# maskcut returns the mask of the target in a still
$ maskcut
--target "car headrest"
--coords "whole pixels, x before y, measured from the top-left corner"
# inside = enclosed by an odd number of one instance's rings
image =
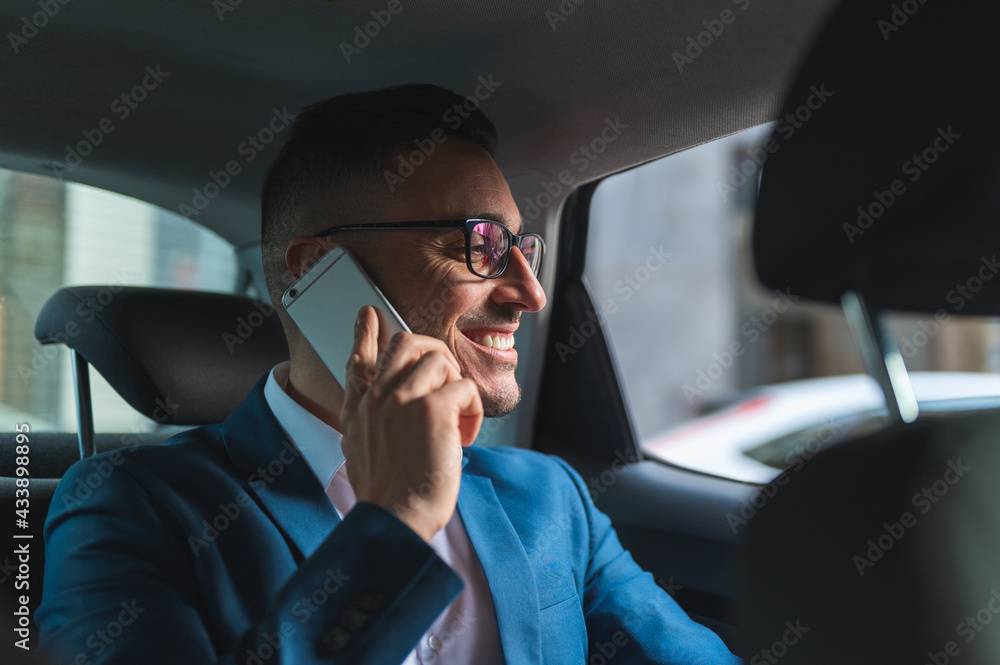
[[[1000,90],[1000,41],[994,36],[1000,5],[969,0],[900,0],[894,3],[848,0],[835,9],[792,84],[773,135],[760,150],[750,152],[741,167],[749,179],[764,162],[752,242],[756,272],[766,287],[786,289],[805,298],[838,303],[845,290],[857,290],[886,309],[985,315],[1000,314],[1000,278],[990,283],[1000,270]]]
[[[1000,484],[1000,446],[996,446],[1000,415],[996,413],[951,417],[899,426],[826,449],[796,466],[752,500],[753,512],[744,513],[742,551],[736,556],[740,564],[739,618],[743,654],[749,662],[780,662],[784,665],[882,665],[960,662],[969,665],[994,665],[1000,652],[1000,629],[993,623],[1000,612]]]
[[[242,401],[265,372],[290,357],[281,325],[271,305],[235,295],[113,285],[109,286],[73,286],[60,289],[45,302],[35,323],[35,337],[43,344],[62,343],[75,350],[87,360],[131,406],[144,415],[164,424],[197,425],[221,422]]]

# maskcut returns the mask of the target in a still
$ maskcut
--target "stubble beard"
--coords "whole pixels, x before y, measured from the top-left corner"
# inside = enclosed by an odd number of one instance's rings
[[[484,416],[488,418],[499,418],[511,414],[522,398],[522,390],[514,375],[517,363],[504,363],[502,367],[496,370],[495,374],[510,375],[512,386],[507,381],[503,381],[501,386],[485,386],[477,380],[477,385],[484,411]],[[450,329],[439,320],[433,320],[418,309],[414,308],[399,312],[413,333],[434,337],[447,344],[460,365],[462,377],[473,379],[451,345],[448,334]],[[457,331],[458,324],[456,324],[456,337],[463,334]]]

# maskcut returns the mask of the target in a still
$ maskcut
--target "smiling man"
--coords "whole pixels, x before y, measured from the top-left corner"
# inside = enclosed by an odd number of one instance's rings
[[[67,663],[80,656],[93,663],[472,663],[739,663],[712,632],[692,621],[623,550],[607,517],[594,508],[582,479],[563,461],[527,450],[472,446],[483,417],[509,414],[519,402],[515,333],[524,314],[540,310],[547,301],[537,278],[545,249],[540,238],[524,232],[506,181],[493,160],[496,130],[481,112],[470,113],[457,127],[442,119],[462,98],[436,86],[414,85],[332,98],[300,113],[263,186],[263,263],[272,301],[335,244],[349,248],[411,328],[380,349],[377,318],[372,308],[342,314],[357,319],[345,391],[280,307],[291,358],[270,371],[226,422],[180,434],[162,447],[137,448],[85,503],[67,508],[57,492],[46,528],[49,556],[43,602],[37,614],[44,644]],[[405,179],[384,177],[403,156],[416,165]],[[113,627],[117,638],[93,651],[92,637]],[[124,606],[137,613],[128,626],[116,624]],[[69,472],[60,487],[73,487],[79,466]]]

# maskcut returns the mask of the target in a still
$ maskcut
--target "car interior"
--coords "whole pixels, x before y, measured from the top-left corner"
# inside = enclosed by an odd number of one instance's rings
[[[222,421],[288,350],[265,287],[260,251],[260,184],[291,116],[309,103],[339,94],[413,82],[435,83],[476,101],[499,129],[498,161],[529,229],[544,236],[548,251],[540,276],[548,306],[523,320],[517,336],[523,401],[514,414],[484,424],[478,443],[526,447],[561,456],[579,471],[634,559],[695,619],[715,631],[747,663],[947,663],[995,663],[1000,643],[989,602],[1000,586],[994,562],[1000,552],[992,475],[1000,461],[990,435],[1000,423],[988,408],[929,415],[920,411],[887,313],[986,317],[1000,315],[1000,293],[987,279],[997,242],[997,91],[989,82],[998,62],[990,31],[999,10],[967,1],[876,3],[854,0],[637,2],[463,3],[244,1],[127,3],[15,0],[0,7],[7,43],[0,56],[0,169],[98,188],[145,202],[214,233],[232,250],[236,268],[229,291],[145,286],[114,279],[110,257],[103,282],[72,283],[38,294],[42,242],[67,246],[81,237],[37,232],[0,218],[0,298],[0,404],[12,404],[30,355],[5,354],[8,318],[30,310],[30,348],[69,375],[74,427],[0,430],[0,607],[7,622],[21,604],[14,544],[31,535],[29,606],[41,601],[44,517],[59,479],[70,465],[98,453],[138,445],[159,445],[177,430]],[[857,360],[885,394],[886,414],[880,428],[842,428],[802,465],[763,484],[687,468],[649,455],[636,411],[640,391],[625,384],[622,361],[591,272],[594,203],[604,180],[765,124],[760,162],[745,172],[749,232],[742,240],[754,283],[835,310],[859,349]],[[101,407],[91,386],[98,374],[151,427],[141,432],[94,427]],[[19,527],[15,507],[20,466],[30,477],[30,517]],[[979,276],[978,287],[957,305],[952,289]],[[736,530],[731,517],[753,501],[754,517]],[[6,635],[0,654],[29,659]],[[86,246],[98,263],[103,250],[99,242]],[[32,391],[54,385],[33,379]]]

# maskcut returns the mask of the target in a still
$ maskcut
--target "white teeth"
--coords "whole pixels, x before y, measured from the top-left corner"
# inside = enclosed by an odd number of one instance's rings
[[[489,348],[494,348],[498,350],[510,350],[514,345],[514,336],[506,337],[499,333],[498,334],[492,335],[488,334],[482,337],[476,337],[473,341]]]

